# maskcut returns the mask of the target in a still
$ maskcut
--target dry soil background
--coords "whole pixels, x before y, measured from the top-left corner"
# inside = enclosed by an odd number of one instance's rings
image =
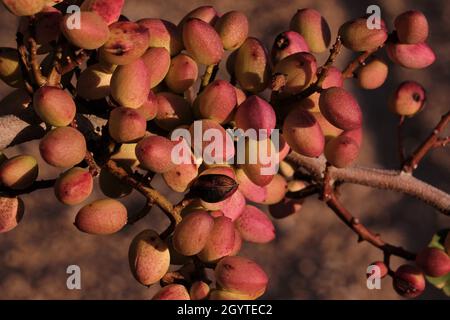
[[[21,225],[12,232],[0,235],[0,299],[149,299],[156,288],[147,289],[135,282],[129,271],[127,256],[128,245],[135,234],[151,225],[161,231],[165,222],[160,222],[161,213],[156,211],[135,225],[128,227],[119,234],[107,237],[91,236],[78,232],[72,224],[78,207],[69,208],[57,203],[51,192],[42,191],[23,197],[27,210]],[[298,8],[311,7],[318,9],[328,20],[335,36],[338,27],[347,20],[364,14],[368,4],[378,4],[382,9],[383,17],[391,28],[394,16],[407,9],[422,9],[429,19],[431,30],[430,43],[437,54],[437,62],[426,70],[410,71],[395,67],[391,68],[389,81],[381,88],[372,92],[362,92],[349,83],[348,87],[356,94],[364,113],[365,137],[363,151],[359,161],[359,165],[393,168],[397,166],[395,135],[396,118],[386,110],[386,97],[402,81],[410,78],[420,82],[428,89],[429,99],[426,109],[418,117],[407,123],[407,146],[411,148],[428,134],[441,115],[449,108],[449,90],[450,25],[447,20],[450,15],[450,2],[442,0],[414,1],[377,1],[231,0],[216,1],[170,0],[127,0],[124,12],[129,18],[160,17],[177,23],[187,11],[204,4],[212,4],[222,13],[233,9],[245,12],[250,19],[251,33],[270,47],[275,35],[287,29],[290,18]],[[398,299],[391,286],[390,279],[383,281],[381,290],[368,290],[365,285],[365,269],[368,262],[381,258],[380,252],[367,244],[357,244],[355,236],[320,202],[311,198],[298,215],[276,222],[277,239],[269,245],[246,245],[241,253],[258,261],[270,275],[270,286],[264,298],[273,299]],[[449,226],[449,221],[419,201],[394,193],[353,186],[344,186],[343,202],[370,227],[380,232],[388,241],[402,245],[412,250],[420,249],[437,229]],[[448,191],[450,187],[449,171],[450,161],[448,150],[436,150],[423,161],[416,175]],[[1,7],[0,12],[0,46],[14,46],[14,36],[17,20]],[[66,267],[72,264],[80,265],[82,273],[82,290],[69,291],[66,287]],[[10,156],[22,151],[38,156],[35,142],[6,152]],[[138,209],[143,202],[138,194],[124,200],[129,209]],[[57,172],[42,163],[41,178],[52,178]],[[437,290],[429,289],[421,298],[444,298]],[[338,65],[343,67],[351,56],[347,50],[340,56]],[[0,83],[0,99],[11,90]],[[401,260],[393,259],[394,266]]]

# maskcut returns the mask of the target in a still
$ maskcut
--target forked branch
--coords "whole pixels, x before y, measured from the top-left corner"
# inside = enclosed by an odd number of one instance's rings
[[[423,201],[446,215],[450,215],[450,196],[449,194],[418,179],[409,174],[403,172],[392,170],[387,170],[359,167],[338,168],[330,167],[328,171],[333,182],[344,182],[362,185],[375,188],[395,191],[412,196]],[[286,159],[309,172],[314,179],[319,182],[323,181],[326,162],[323,158],[311,158],[300,155],[293,151]]]

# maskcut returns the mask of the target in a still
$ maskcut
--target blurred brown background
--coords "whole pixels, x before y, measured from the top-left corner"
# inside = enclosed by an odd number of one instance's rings
[[[78,207],[69,208],[58,204],[52,192],[41,191],[23,197],[26,207],[25,217],[19,227],[11,232],[0,235],[0,299],[149,299],[156,288],[147,289],[136,282],[129,271],[127,256],[128,245],[135,234],[148,227],[162,230],[166,223],[158,209],[135,225],[128,227],[119,234],[106,237],[91,236],[78,232],[72,224]],[[395,133],[396,118],[386,110],[386,98],[401,81],[411,79],[421,82],[428,91],[428,103],[426,109],[416,118],[406,124],[408,135],[406,143],[409,150],[425,137],[449,106],[450,47],[449,34],[450,2],[442,0],[416,1],[382,1],[232,0],[213,1],[175,0],[127,0],[124,14],[133,20],[148,17],[160,17],[177,23],[188,11],[202,4],[212,4],[222,13],[231,10],[241,10],[248,15],[251,27],[251,35],[260,38],[269,48],[276,34],[287,29],[290,19],[297,9],[304,7],[315,7],[326,17],[335,35],[340,25],[347,20],[364,14],[368,5],[377,4],[381,7],[383,17],[391,28],[396,15],[408,9],[421,9],[429,19],[431,31],[429,41],[437,55],[437,62],[426,70],[414,71],[391,67],[389,81],[379,90],[362,92],[349,81],[347,85],[357,96],[364,113],[365,137],[363,151],[359,160],[360,165],[391,168],[398,167]],[[365,243],[357,244],[356,237],[319,201],[310,198],[298,215],[276,222],[278,238],[269,245],[245,245],[241,253],[258,261],[269,274],[271,279],[269,288],[264,298],[271,299],[398,299],[389,279],[382,281],[382,290],[367,290],[365,282],[365,272],[367,264],[382,257],[381,252]],[[416,251],[426,244],[437,229],[449,226],[449,221],[421,202],[395,193],[348,185],[344,187],[344,203],[371,228],[380,232],[386,240],[403,246]],[[450,159],[448,150],[440,149],[432,152],[421,164],[415,175],[445,190],[450,191]],[[0,14],[0,46],[13,46],[17,20],[2,7]],[[66,267],[72,264],[80,265],[82,275],[82,290],[69,291],[66,287]],[[9,157],[22,151],[39,156],[36,143],[30,143],[6,152]],[[124,201],[130,210],[138,210],[142,204],[142,198],[134,193]],[[41,178],[53,178],[58,172],[41,162]],[[442,294],[430,286],[422,298],[445,298]],[[344,50],[337,65],[344,67],[351,57],[350,51]],[[0,98],[4,97],[11,89],[0,83]],[[402,260],[393,259],[393,265],[397,266]],[[91,200],[102,195],[92,194]],[[320,56],[321,62],[327,54]]]

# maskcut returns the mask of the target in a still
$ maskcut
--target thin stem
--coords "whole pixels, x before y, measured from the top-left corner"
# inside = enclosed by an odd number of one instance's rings
[[[29,38],[28,41],[30,45],[30,61],[31,69],[34,79],[35,83],[39,88],[47,83],[47,79],[43,76],[41,71],[40,64],[37,57],[37,45],[36,41],[32,38]]]
[[[405,153],[403,141],[403,126],[405,122],[405,116],[400,116],[398,125],[397,126],[397,135],[398,151],[400,162],[402,165],[404,163],[405,159]]]
[[[22,33],[18,32],[16,35],[17,49],[19,53],[19,59],[22,76],[25,86],[25,88],[30,95],[34,94],[34,89],[32,85],[31,76],[31,69],[28,62],[28,56],[26,47],[24,43],[24,37]]]
[[[85,155],[84,159],[87,164],[88,164],[89,170],[89,171],[93,177],[99,176],[101,169],[97,164],[94,158],[94,155],[88,150],[87,149]],[[76,129],[78,129],[78,126],[77,121],[75,118],[70,125],[72,127]]]
[[[130,175],[122,168],[118,166],[114,160],[110,160],[106,162],[105,168],[111,172],[112,174],[125,183],[129,185],[146,197],[151,204],[155,204],[162,209],[162,210],[171,221],[178,223],[181,221],[181,216],[174,208],[171,202],[163,195],[158,191],[150,187],[143,184],[136,179]]]
[[[417,167],[419,163],[425,156],[435,145],[439,138],[440,133],[442,132],[450,121],[450,111],[444,115],[436,126],[433,131],[421,145],[417,149],[412,155],[406,162],[403,166],[403,171],[408,173],[412,173]]]
[[[67,58],[67,64],[64,65],[61,72],[62,74],[63,75],[68,73],[80,66],[89,59],[90,55],[89,51],[83,50],[82,50],[77,54],[76,54],[74,58],[68,57]]]
[[[381,48],[383,47],[381,46],[372,50],[366,51],[361,54],[356,58],[348,64],[348,65],[344,70],[342,74],[344,79],[350,78],[354,77],[355,73],[355,72],[360,66],[364,65],[366,60],[373,54]]]
[[[358,235],[358,242],[366,241],[378,248],[388,255],[393,255],[401,257],[407,260],[415,260],[416,254],[406,250],[400,247],[395,246],[385,242],[379,234],[375,234],[361,223],[359,219],[354,217],[339,201],[333,192],[331,192],[328,197],[327,204],[340,219],[351,229]]]

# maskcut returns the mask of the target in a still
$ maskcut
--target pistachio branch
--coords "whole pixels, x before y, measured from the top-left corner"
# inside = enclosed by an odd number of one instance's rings
[[[86,150],[86,153],[84,159],[87,164],[88,164],[89,170],[89,171],[94,178],[100,174],[100,168],[97,164],[94,158],[94,155],[88,150]],[[70,126],[78,130],[78,124],[77,119],[75,119],[71,122]]]
[[[76,54],[73,58],[71,57],[67,57],[67,62],[63,67],[61,72],[63,75],[68,73],[80,66],[89,59],[90,55],[89,51],[84,50],[82,50]]]
[[[361,223],[359,219],[355,217],[341,204],[333,191],[328,191],[326,202],[329,208],[351,229],[358,235],[358,242],[366,241],[383,251],[385,255],[389,256],[393,255],[401,257],[407,260],[415,260],[416,254],[408,251],[400,247],[395,246],[385,242],[379,234],[375,234]]]
[[[435,145],[439,140],[439,136],[444,129],[445,129],[447,125],[450,121],[450,111],[443,115],[441,119],[432,132],[427,138],[416,150],[406,162],[403,166],[403,171],[408,173],[412,173],[417,167],[419,163],[425,156]]]
[[[33,37],[29,37],[28,41],[30,45],[30,65],[35,84],[39,87],[43,86],[47,83],[47,79],[42,75],[40,64],[37,57],[37,44]]]
[[[34,89],[32,85],[31,72],[31,68],[28,62],[28,55],[26,47],[24,43],[24,37],[22,33],[18,32],[16,36],[17,49],[19,54],[19,63],[25,87],[25,88],[30,95],[34,94]]]
[[[446,137],[444,138],[440,138],[435,142],[433,146],[434,148],[445,147],[449,145],[450,143],[450,137]]]
[[[359,167],[353,167],[343,168],[329,167],[329,173],[333,182],[344,182],[366,186],[379,189],[390,190],[402,193],[416,198],[428,204],[446,215],[450,215],[450,195],[446,192],[432,186],[410,175],[400,171],[387,170]],[[287,158],[287,160],[301,167],[309,173],[319,183],[323,182],[326,163],[323,158],[312,158],[303,156],[293,152]]]
[[[139,192],[147,198],[150,204],[155,204],[162,209],[162,210],[171,221],[171,222],[178,223],[181,221],[181,216],[170,201],[163,195],[158,191],[150,187],[145,185],[130,175],[122,168],[118,166],[114,160],[108,160],[106,164],[105,163],[105,168],[111,172],[112,174],[123,182],[129,185]]]
[[[381,46],[370,50],[366,51],[361,54],[352,61],[347,66],[342,73],[344,79],[350,78],[354,77],[355,73],[355,72],[359,67],[364,65],[366,60],[373,54],[383,47]]]

